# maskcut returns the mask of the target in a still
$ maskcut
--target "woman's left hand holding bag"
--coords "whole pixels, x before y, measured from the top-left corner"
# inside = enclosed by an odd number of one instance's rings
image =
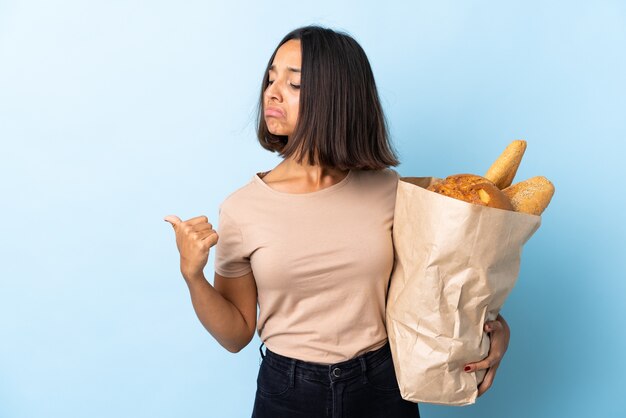
[[[498,367],[508,347],[510,336],[510,330],[507,323],[500,314],[495,320],[486,322],[483,329],[489,334],[490,340],[490,349],[487,357],[480,361],[466,364],[464,370],[469,373],[482,369],[488,369],[481,383],[478,387],[478,392],[477,396],[479,397],[491,387]]]

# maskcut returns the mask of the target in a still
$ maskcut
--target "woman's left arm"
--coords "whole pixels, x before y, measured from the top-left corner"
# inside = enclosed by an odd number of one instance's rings
[[[466,364],[464,371],[470,373],[482,369],[488,369],[482,382],[478,387],[478,397],[488,390],[491,386],[495,377],[496,371],[508,347],[510,336],[510,329],[504,318],[499,313],[496,320],[486,322],[484,326],[485,331],[490,335],[490,349],[487,357],[478,362]]]

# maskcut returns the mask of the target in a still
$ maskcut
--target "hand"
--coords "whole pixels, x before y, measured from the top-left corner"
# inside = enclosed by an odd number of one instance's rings
[[[490,349],[487,357],[478,362],[470,363],[465,366],[464,370],[469,373],[482,369],[488,369],[481,384],[479,385],[477,397],[479,397],[491,387],[498,367],[508,347],[510,336],[510,330],[507,323],[500,314],[495,320],[486,322],[483,329],[490,335]]]
[[[176,236],[176,242],[180,254],[181,272],[186,277],[201,274],[208,260],[209,248],[216,244],[219,238],[217,232],[213,229],[206,216],[199,216],[188,220],[184,222],[175,215],[167,215],[164,220],[171,223],[174,229]]]

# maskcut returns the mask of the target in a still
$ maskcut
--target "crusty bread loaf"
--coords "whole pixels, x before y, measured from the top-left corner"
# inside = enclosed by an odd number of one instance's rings
[[[489,169],[486,173],[484,177],[492,181],[499,189],[503,189],[511,185],[515,176],[520,163],[526,149],[526,141],[522,140],[513,140],[507,147]]]
[[[475,204],[502,209],[513,210],[513,207],[508,197],[494,184],[486,178],[472,174],[457,174],[446,177],[443,181],[432,184],[426,189],[443,195]]]
[[[516,211],[536,215],[541,215],[550,202],[555,190],[554,186],[546,177],[540,176],[536,176],[506,188],[502,191],[510,200],[513,206]]]

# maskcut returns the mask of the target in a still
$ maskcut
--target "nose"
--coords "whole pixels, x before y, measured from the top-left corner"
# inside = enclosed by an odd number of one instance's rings
[[[276,82],[275,80],[272,84],[268,84],[268,85],[265,91],[265,96],[268,101],[275,99],[279,101],[281,101],[282,95],[278,88],[276,86]]]

